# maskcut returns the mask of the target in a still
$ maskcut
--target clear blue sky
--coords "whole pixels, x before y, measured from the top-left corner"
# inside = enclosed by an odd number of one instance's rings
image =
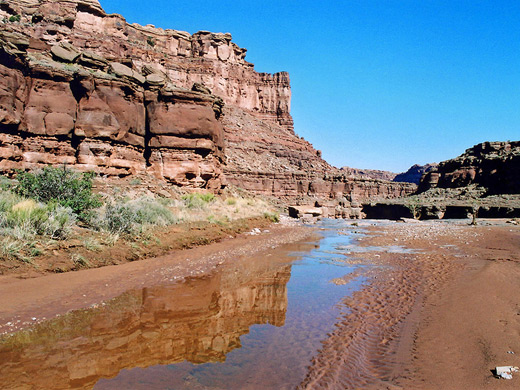
[[[437,162],[458,156],[468,147],[487,140],[520,140],[520,1],[437,0],[253,1],[185,1],[157,0],[150,2],[131,0],[99,0],[106,12],[122,14],[128,21],[187,31],[191,33],[201,30],[232,33],[235,44],[248,49],[247,60],[254,63],[256,71],[265,72],[289,71],[293,93],[292,112],[295,122],[295,131],[323,152],[323,157],[333,165],[388,170],[399,172],[416,163]]]

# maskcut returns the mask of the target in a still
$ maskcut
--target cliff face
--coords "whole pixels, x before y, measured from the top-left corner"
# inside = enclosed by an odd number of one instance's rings
[[[416,164],[411,167],[405,172],[396,175],[392,180],[398,182],[407,182],[412,183],[419,184],[424,174],[429,172],[437,167],[437,164],[432,164],[420,165]]]
[[[475,185],[485,190],[487,195],[506,194],[520,194],[520,140],[510,142],[488,142],[476,145],[466,150],[464,154],[454,159],[441,162],[438,167],[425,175],[421,181],[418,191],[423,192],[435,188],[457,188]]]
[[[271,75],[258,73],[244,59],[246,51],[231,43],[231,35],[202,32],[192,35],[183,32],[130,25],[119,15],[106,15],[97,2],[93,1],[14,1],[2,4],[0,18],[4,17],[3,30],[0,36],[0,156],[0,170],[33,169],[43,165],[67,163],[83,170],[94,170],[102,174],[122,176],[147,172],[179,186],[200,187],[216,190],[223,186],[222,166],[224,162],[222,128],[219,118],[224,104],[232,104],[266,120],[291,129],[289,79],[286,73]]]
[[[339,169],[347,175],[352,176],[355,178],[361,178],[382,180],[389,181],[393,181],[397,174],[389,171],[378,170],[366,169],[361,169],[353,168],[345,166]]]
[[[49,164],[68,164],[82,170],[93,170],[103,175],[122,176],[147,173],[178,186],[219,190],[228,183],[262,194],[284,198],[289,202],[307,202],[306,197],[346,202],[374,197],[397,197],[413,192],[413,186],[350,175],[327,164],[313,147],[294,133],[290,107],[290,77],[284,72],[273,74],[258,73],[245,59],[246,50],[231,42],[231,35],[201,31],[195,34],[127,23],[121,15],[107,15],[96,0],[14,0],[0,3],[1,34],[0,38],[0,172],[12,172],[16,169],[33,169]]]
[[[407,183],[395,183],[377,179],[350,175],[343,170],[335,168],[321,158],[321,152],[313,148],[311,144],[298,136],[291,130],[272,122],[262,121],[246,112],[225,106],[223,119],[224,135],[227,162],[224,171],[228,183],[263,195],[272,196],[285,200],[289,203],[308,204],[317,202],[333,209],[329,215],[348,217],[353,204],[375,198],[393,198],[406,195],[415,191],[415,185]],[[334,212],[336,206],[340,207]],[[353,217],[358,215],[350,214]]]

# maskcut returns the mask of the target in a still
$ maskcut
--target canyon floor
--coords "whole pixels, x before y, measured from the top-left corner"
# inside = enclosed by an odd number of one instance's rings
[[[343,300],[341,313],[334,328],[315,355],[299,388],[435,389],[500,389],[517,388],[520,374],[514,374],[512,380],[500,380],[493,377],[492,368],[505,365],[520,366],[520,305],[517,298],[520,294],[520,227],[502,220],[479,221],[479,226],[470,226],[467,221],[412,221],[408,223],[363,221],[351,222],[347,234],[362,232],[354,245],[343,248],[346,263],[360,266],[353,272],[331,282],[340,285],[363,277],[362,286]],[[0,277],[0,333],[13,332],[70,310],[91,307],[115,297],[130,289],[151,286],[174,279],[184,280],[209,274],[214,270],[234,263],[238,257],[255,259],[281,245],[295,243],[293,251],[309,251],[318,241],[315,230],[292,224],[263,227],[258,235],[245,234],[209,245],[177,252],[172,255],[125,264],[19,280],[15,275]],[[238,272],[258,273],[253,266]],[[5,366],[4,378],[13,373]]]
[[[371,270],[367,276],[371,282],[344,302],[350,309],[315,358],[302,387],[309,388],[441,389],[499,389],[518,388],[519,375],[510,380],[495,379],[492,370],[497,366],[520,366],[520,306],[518,299],[520,292],[520,228],[504,221],[479,221],[479,226],[470,226],[467,221],[440,221],[400,223],[371,227],[369,236],[361,240],[361,245],[367,247],[395,246],[411,249],[410,254],[396,251],[356,253],[360,263],[369,258],[372,263],[380,264],[381,269]]]

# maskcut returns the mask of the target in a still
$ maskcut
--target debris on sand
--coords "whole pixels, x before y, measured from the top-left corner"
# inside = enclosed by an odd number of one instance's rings
[[[495,368],[496,376],[503,379],[509,379],[507,380],[513,379],[512,374],[519,371],[519,367],[509,366],[498,366]]]

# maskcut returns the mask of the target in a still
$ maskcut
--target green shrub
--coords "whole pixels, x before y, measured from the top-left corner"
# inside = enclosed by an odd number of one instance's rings
[[[182,200],[187,208],[203,208],[209,203],[215,200],[215,195],[211,193],[193,193],[182,196]]]
[[[136,221],[136,215],[134,211],[126,204],[115,203],[113,204],[107,204],[105,215],[104,224],[105,229],[113,233],[132,233],[134,229],[134,225]]]
[[[272,212],[265,212],[264,215],[264,217],[272,222],[277,223],[280,221],[280,218],[278,213]]]
[[[234,198],[230,197],[232,198],[227,198],[226,200],[226,204],[229,205],[235,205],[237,202],[236,198]]]
[[[101,206],[102,204],[98,196],[92,193],[92,180],[95,175],[93,172],[83,173],[77,173],[65,167],[57,168],[49,166],[38,172],[34,173],[20,173],[17,178],[19,184],[13,189],[16,193],[23,196],[32,198],[40,202],[48,203],[53,202],[65,207],[70,208],[81,220],[88,221],[91,215],[91,210]]]
[[[0,189],[4,191],[8,191],[8,190],[12,189],[13,185],[12,181],[8,178],[5,176],[0,176]]]
[[[31,199],[27,199],[8,192],[0,192],[0,233],[6,235],[19,239],[25,240],[38,235],[48,236],[52,238],[65,238],[70,231],[76,220],[76,217],[70,208],[67,208],[60,205],[52,204],[46,205],[35,201]]]
[[[21,19],[21,15],[17,14],[15,15],[13,15],[9,17],[9,22],[19,22]]]
[[[166,226],[175,223],[176,219],[171,210],[161,203],[161,202],[151,198],[140,198],[135,200],[125,202],[121,200],[117,202],[107,204],[104,216],[98,224],[100,228],[107,230],[113,233],[122,233],[131,234],[142,233],[148,226]]]

